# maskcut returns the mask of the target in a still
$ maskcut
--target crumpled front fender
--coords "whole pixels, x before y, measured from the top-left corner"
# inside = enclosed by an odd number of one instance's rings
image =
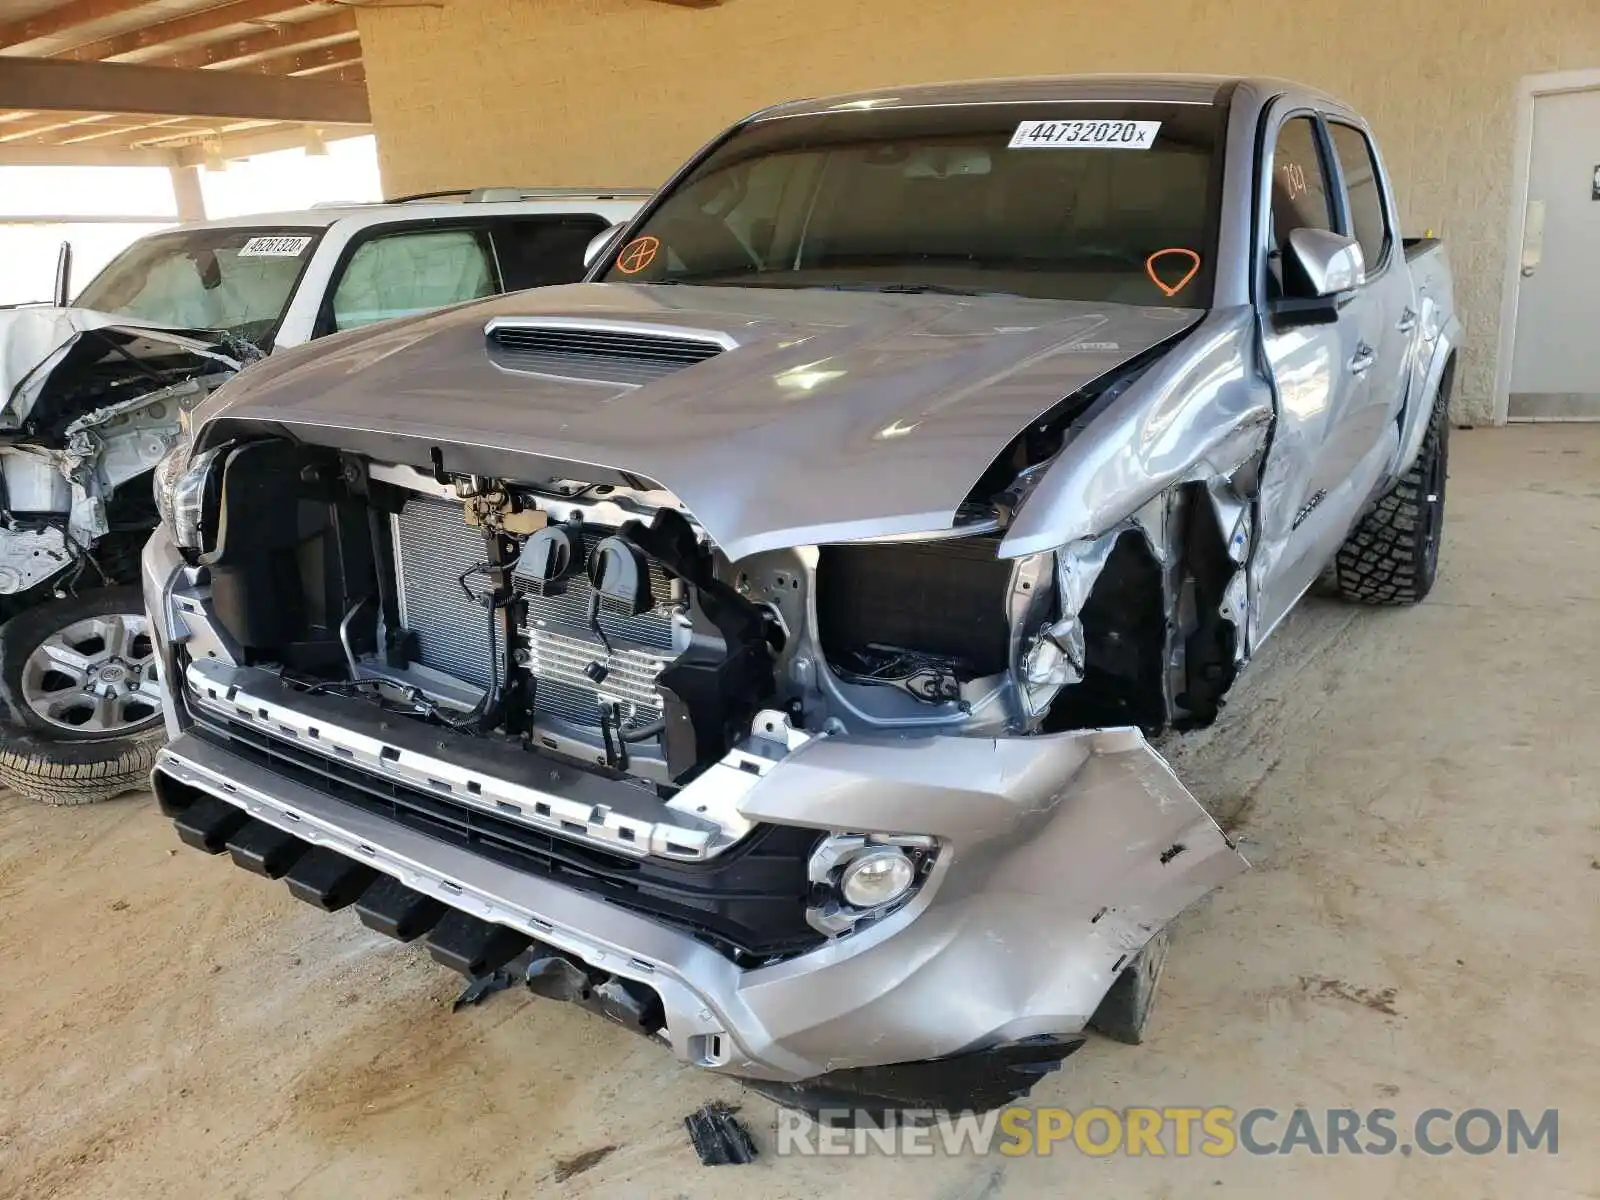
[[[1243,307],[1215,310],[1101,412],[1091,416],[1043,474],[1022,505],[1000,547],[1001,557],[1016,557],[1048,551],[1105,532],[1163,492],[1181,483],[1225,479],[1263,450],[1273,421],[1272,394],[1254,367],[1255,310]]]

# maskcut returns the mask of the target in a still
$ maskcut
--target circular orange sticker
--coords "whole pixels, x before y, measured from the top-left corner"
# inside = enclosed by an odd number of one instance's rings
[[[635,239],[622,249],[616,261],[617,268],[624,274],[635,274],[647,268],[654,260],[660,247],[659,239],[652,236],[643,236]]]

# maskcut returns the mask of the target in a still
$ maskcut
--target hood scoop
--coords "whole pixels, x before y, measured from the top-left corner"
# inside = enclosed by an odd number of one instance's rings
[[[737,346],[727,333],[638,322],[544,318],[495,318],[484,326],[490,360],[503,370],[562,379],[636,387],[705,361]]]

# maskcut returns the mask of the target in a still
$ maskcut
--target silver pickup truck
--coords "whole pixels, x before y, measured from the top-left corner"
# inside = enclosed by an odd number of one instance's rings
[[[1443,508],[1448,400],[1459,333],[1441,247],[1401,239],[1395,201],[1365,123],[1342,103],[1292,83],[1255,79],[1088,77],[910,87],[787,104],[755,114],[711,142],[628,224],[596,240],[588,281],[475,303],[275,356],[220,388],[158,474],[164,522],[142,558],[172,737],[152,784],[183,840],[339,909],[475,978],[512,970],[537,994],[583,1005],[790,1104],[987,1108],[1020,1094],[1097,1030],[1137,1041],[1154,990],[1168,921],[1247,865],[1146,739],[1212,722],[1239,669],[1314,582],[1364,603],[1415,603],[1434,582]]]

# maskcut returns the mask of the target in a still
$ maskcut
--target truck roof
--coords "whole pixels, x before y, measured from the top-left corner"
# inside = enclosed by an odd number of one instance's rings
[[[1115,102],[1216,103],[1243,86],[1261,97],[1291,94],[1344,107],[1342,102],[1296,82],[1269,77],[1169,74],[1090,74],[1082,75],[999,78],[900,86],[793,101],[759,111],[756,120],[820,114],[853,109],[881,109],[1023,102],[1090,100]]]

